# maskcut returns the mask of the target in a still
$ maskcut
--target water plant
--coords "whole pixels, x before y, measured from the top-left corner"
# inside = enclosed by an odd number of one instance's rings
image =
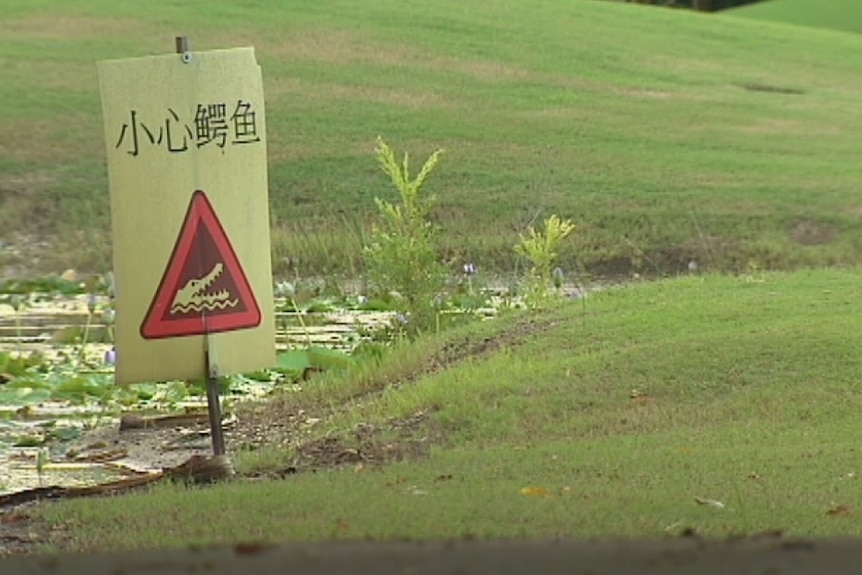
[[[528,273],[526,293],[524,295],[527,305],[533,309],[542,307],[547,303],[553,287],[559,289],[562,285],[563,274],[561,268],[554,268],[558,255],[559,245],[575,229],[570,220],[564,220],[553,214],[544,221],[544,231],[537,232],[535,228],[531,226],[527,235],[521,234],[519,243],[514,248],[516,253],[526,258],[530,262],[531,267]]]
[[[311,348],[312,344],[309,330],[304,320],[303,315],[298,306],[296,300],[296,284],[291,282],[284,281],[276,284],[276,295],[280,297],[284,297],[291,307],[293,312],[297,317],[306,339],[307,346]],[[284,325],[285,333],[287,330],[286,319]]]
[[[83,361],[89,339],[89,334],[93,316],[96,310],[97,304],[97,297],[95,293],[90,293],[88,297],[87,306],[87,315],[82,337],[79,358]]]

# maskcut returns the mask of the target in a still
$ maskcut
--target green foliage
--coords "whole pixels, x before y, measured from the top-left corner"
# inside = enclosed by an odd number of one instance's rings
[[[47,276],[45,277],[18,279],[11,279],[0,282],[0,299],[0,303],[8,303],[9,300],[8,295],[27,295],[49,293],[58,293],[68,295],[85,293],[86,289],[82,282],[73,282],[66,280],[59,276]]]
[[[8,351],[2,351],[0,354],[0,373],[18,377],[23,375],[31,368],[36,367],[42,364],[44,360],[40,354],[36,353],[29,355],[14,354]]]
[[[527,292],[525,296],[528,306],[535,308],[545,305],[551,292],[552,288],[556,287],[560,274],[554,272],[554,266],[557,259],[561,242],[575,229],[570,220],[563,221],[557,215],[552,215],[544,221],[544,232],[537,232],[532,226],[527,236],[521,235],[519,243],[514,246],[515,252],[528,260],[532,266],[529,271]]]
[[[378,137],[376,152],[378,163],[398,191],[400,203],[393,203],[379,197],[374,198],[379,217],[372,230],[370,241],[364,252],[369,279],[380,293],[393,296],[394,306],[401,313],[405,332],[415,334],[434,326],[436,311],[432,303],[444,284],[444,269],[440,263],[435,230],[428,218],[431,205],[431,199],[420,195],[421,188],[438,163],[443,150],[436,150],[426,161],[415,178],[410,175],[409,156],[405,153],[400,163],[396,160],[395,153],[382,139]]]

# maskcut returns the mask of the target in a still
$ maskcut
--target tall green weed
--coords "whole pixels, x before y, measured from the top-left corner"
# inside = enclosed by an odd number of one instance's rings
[[[537,232],[532,226],[526,236],[522,234],[519,242],[514,248],[516,253],[526,258],[531,264],[528,276],[525,298],[527,305],[533,309],[543,307],[547,302],[554,288],[560,289],[562,280],[562,272],[558,268],[554,268],[561,242],[575,229],[570,220],[561,220],[557,215],[552,215],[544,221],[544,232]]]
[[[409,156],[406,152],[401,162],[397,161],[393,149],[378,137],[376,152],[378,163],[397,189],[400,201],[396,204],[376,196],[375,201],[379,217],[372,229],[370,241],[363,250],[368,277],[372,285],[385,296],[391,297],[396,310],[400,312],[400,322],[404,331],[413,335],[429,329],[436,324],[437,310],[434,303],[444,284],[446,272],[440,262],[436,230],[428,218],[433,199],[420,194],[423,185],[440,160],[443,150],[432,153],[414,178],[410,175]]]

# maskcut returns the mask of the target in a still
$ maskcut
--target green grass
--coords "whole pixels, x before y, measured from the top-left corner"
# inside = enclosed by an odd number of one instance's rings
[[[783,26],[735,17],[583,0],[566,1],[432,2],[382,0],[375,3],[286,1],[266,8],[223,1],[175,3],[160,0],[138,5],[97,0],[29,3],[0,0],[0,66],[4,79],[0,87],[0,225],[6,235],[25,230],[56,241],[38,265],[56,270],[70,265],[105,270],[109,265],[107,181],[95,61],[171,52],[175,33],[188,34],[194,50],[253,44],[263,69],[267,101],[274,262],[280,273],[283,256],[299,257],[302,273],[361,273],[360,247],[368,231],[375,196],[394,197],[372,156],[376,135],[419,159],[441,146],[450,152],[427,185],[440,198],[434,217],[444,231],[444,256],[454,269],[467,260],[508,272],[515,266],[512,246],[526,225],[553,212],[573,219],[580,228],[561,256],[568,269],[577,257],[592,273],[671,273],[694,258],[714,270],[744,270],[751,263],[770,268],[857,263],[861,260],[858,141],[862,120],[857,98],[862,86],[862,38],[823,30]]]
[[[329,405],[318,433],[347,435],[357,422],[378,423],[424,410],[436,410],[424,431],[437,438],[429,458],[358,471],[350,469],[301,473],[281,481],[239,482],[202,490],[163,485],[148,493],[94,500],[75,500],[40,508],[39,515],[67,527],[65,547],[85,550],[177,546],[226,542],[362,538],[660,536],[690,528],[710,537],[780,528],[793,535],[861,535],[854,508],[862,493],[857,436],[861,362],[858,351],[859,271],[832,270],[732,277],[691,277],[610,289],[590,297],[585,313],[576,302],[535,318],[540,328],[525,332],[526,314],[458,329],[415,346],[411,357],[434,356],[448,343],[463,347],[501,340],[507,344],[392,388],[393,371],[414,372],[396,352],[381,367],[379,387],[348,378],[338,387],[325,378],[311,381],[291,406],[310,408],[330,389]],[[695,497],[721,501],[724,509],[695,503]],[[848,505],[851,517],[829,512]],[[523,488],[541,488],[540,496],[521,493]],[[280,403],[284,417],[292,402]]]
[[[862,5],[852,0],[767,0],[735,9],[726,13],[753,19],[819,27],[852,32],[862,32]]]

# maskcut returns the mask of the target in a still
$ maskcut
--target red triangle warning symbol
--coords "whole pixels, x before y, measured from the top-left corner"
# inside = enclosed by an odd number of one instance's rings
[[[204,192],[198,189],[193,194],[179,235],[156,293],[140,329],[143,339],[154,339],[196,335],[257,327],[261,321],[261,313],[251,288],[228,238]]]

